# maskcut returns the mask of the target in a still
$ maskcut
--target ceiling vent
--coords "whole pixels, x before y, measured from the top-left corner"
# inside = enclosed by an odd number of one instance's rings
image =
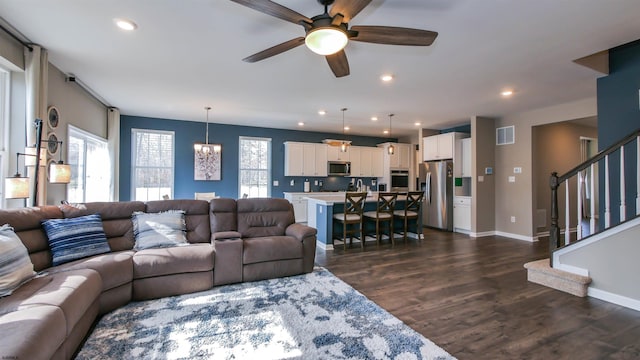
[[[496,145],[501,145],[514,144],[515,142],[515,133],[514,126],[508,126],[506,127],[497,128],[496,131]]]

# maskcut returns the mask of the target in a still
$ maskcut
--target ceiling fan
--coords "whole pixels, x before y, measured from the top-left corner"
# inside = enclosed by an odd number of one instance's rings
[[[418,29],[386,26],[354,26],[350,28],[348,24],[359,12],[369,5],[372,0],[317,0],[324,8],[324,13],[310,18],[279,4],[269,0],[230,0],[237,3],[261,12],[302,26],[307,34],[303,37],[298,37],[266,49],[243,59],[243,61],[253,63],[279,54],[299,46],[305,43],[309,49],[326,57],[329,66],[337,78],[347,76],[350,72],[347,58],[343,49],[349,40],[373,43],[394,45],[427,46],[431,45],[437,36],[437,32]]]

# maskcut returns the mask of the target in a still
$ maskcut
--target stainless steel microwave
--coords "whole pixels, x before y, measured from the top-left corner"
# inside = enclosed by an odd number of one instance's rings
[[[329,161],[328,164],[328,175],[331,176],[350,176],[351,164],[350,162],[346,161]]]

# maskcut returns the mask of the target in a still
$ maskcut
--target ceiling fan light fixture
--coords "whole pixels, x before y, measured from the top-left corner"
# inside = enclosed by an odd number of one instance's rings
[[[308,48],[315,53],[325,56],[334,54],[342,50],[348,44],[348,38],[346,33],[340,28],[331,26],[314,29],[308,32],[305,38],[305,43]]]

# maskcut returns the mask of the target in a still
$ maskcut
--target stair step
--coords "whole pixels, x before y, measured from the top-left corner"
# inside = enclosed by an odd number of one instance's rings
[[[556,289],[579,297],[583,297],[587,296],[587,292],[588,286],[591,282],[591,278],[587,276],[578,275],[550,267],[548,258],[527,263],[523,265],[527,270],[527,275],[528,281]]]

